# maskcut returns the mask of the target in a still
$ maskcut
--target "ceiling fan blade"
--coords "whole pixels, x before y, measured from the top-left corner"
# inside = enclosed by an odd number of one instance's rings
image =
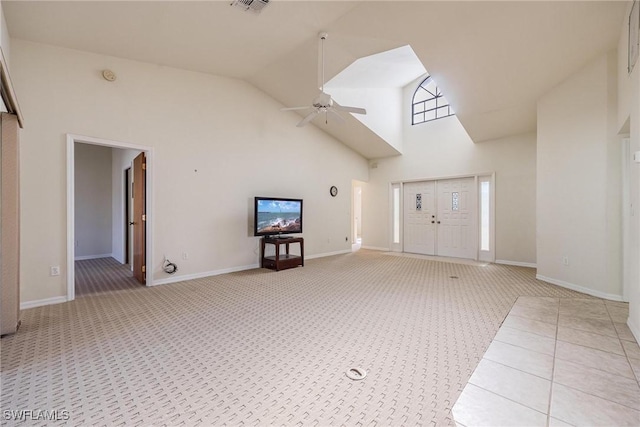
[[[281,108],[281,111],[286,111],[301,110],[313,108],[312,106],[306,106],[302,107],[303,106],[299,107],[289,107]]]
[[[340,105],[334,100],[333,105],[334,108],[339,111],[343,111],[357,114],[361,114],[365,115],[367,114],[366,109],[357,107],[344,106]]]
[[[313,111],[313,112],[309,114],[302,120],[297,124],[297,127],[302,127],[304,126],[312,120],[318,113],[318,111]]]

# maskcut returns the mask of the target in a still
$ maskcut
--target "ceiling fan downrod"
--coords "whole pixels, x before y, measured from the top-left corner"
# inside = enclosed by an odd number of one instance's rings
[[[321,40],[321,56],[322,70],[321,91],[324,92],[325,72],[325,68],[324,47],[324,42],[328,36],[328,32],[321,32],[320,31],[319,36]]]

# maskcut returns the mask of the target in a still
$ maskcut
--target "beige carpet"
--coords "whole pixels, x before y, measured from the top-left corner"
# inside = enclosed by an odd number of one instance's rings
[[[364,250],[351,254],[311,260],[302,268],[277,272],[260,269],[151,288],[139,288],[80,298],[73,302],[23,311],[23,325],[18,334],[2,339],[2,409],[68,410],[71,425],[361,425],[452,425],[451,409],[504,319],[518,296],[576,297],[581,294],[535,280],[533,269],[494,265],[480,267],[393,256]],[[365,380],[351,381],[344,372],[355,365],[369,371]]]

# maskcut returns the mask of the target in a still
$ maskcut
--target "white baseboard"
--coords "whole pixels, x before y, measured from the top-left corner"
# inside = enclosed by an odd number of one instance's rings
[[[547,277],[537,274],[536,279],[540,280],[563,287],[569,289],[587,294],[593,296],[609,300],[623,302],[623,299],[621,295],[611,294],[595,290],[560,280]]]
[[[113,254],[100,254],[98,255],[93,255],[77,256],[74,258],[76,261],[83,260],[95,259],[104,258],[109,258],[113,257]]]
[[[229,268],[212,271],[176,276],[166,277],[165,279],[155,280],[147,286],[154,286],[167,284],[202,278],[214,276],[241,271],[259,268],[259,264],[254,264],[250,265]]]
[[[258,268],[261,266],[258,264],[249,265],[229,268],[206,272],[183,275],[156,280],[148,286],[154,286],[167,284],[213,276]],[[330,256],[346,254],[351,253],[351,250],[342,250],[338,251],[305,256],[305,260]]]
[[[537,264],[533,263],[528,263],[515,261],[503,260],[495,260],[495,264],[500,264],[514,266],[532,268],[537,268]]]
[[[391,250],[388,248],[381,247],[377,247],[364,245],[360,248],[364,249],[373,250],[379,251],[388,252]]]
[[[352,249],[347,249],[349,250],[345,250],[330,252],[305,256],[305,259],[312,259],[325,257],[345,254],[352,253]]]
[[[634,325],[631,321],[631,320],[630,316],[627,320],[627,325],[631,331],[635,338],[637,342],[640,342],[640,326]]]
[[[66,296],[59,296],[45,299],[28,301],[22,302],[20,304],[20,310],[23,310],[43,306],[57,304],[67,302]]]

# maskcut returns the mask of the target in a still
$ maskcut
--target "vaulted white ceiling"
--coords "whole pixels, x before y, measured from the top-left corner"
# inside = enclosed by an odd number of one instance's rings
[[[85,1],[14,1],[2,0],[11,37],[247,80],[285,105],[307,105],[317,94],[318,31],[328,31],[326,75],[328,80],[358,59],[410,44],[422,63],[441,87],[471,138],[477,142],[536,130],[536,99],[603,52],[616,48],[626,6],[624,1],[441,2],[423,1],[294,1],[272,0],[260,15],[246,13],[229,6],[230,0],[200,2],[174,1],[107,2]],[[368,158],[394,155],[399,152],[355,118],[349,117],[345,124],[316,125]]]

